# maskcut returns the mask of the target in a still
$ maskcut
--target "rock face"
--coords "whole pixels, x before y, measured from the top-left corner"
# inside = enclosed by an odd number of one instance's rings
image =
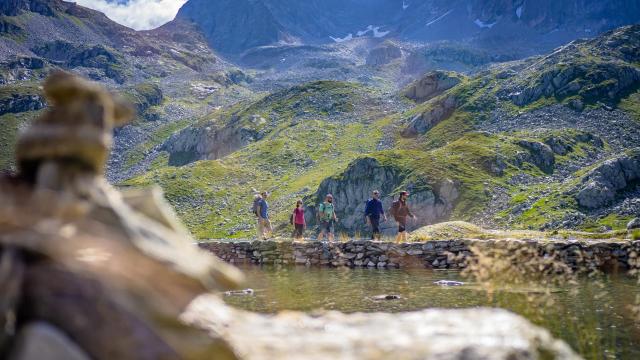
[[[419,103],[427,101],[460,83],[461,77],[456,74],[442,71],[433,71],[425,74],[422,78],[411,84],[404,90],[403,95]]]
[[[102,45],[96,45],[90,46],[74,44],[64,41],[58,40],[56,41],[47,43],[37,48],[33,49],[34,53],[68,68],[83,67],[99,69],[103,71],[106,77],[113,79],[119,83],[124,83],[126,75],[121,69],[122,65],[120,60],[116,54]]]
[[[225,54],[237,55],[254,47],[277,44],[283,41],[301,43],[324,43],[339,42],[358,37],[392,37],[409,41],[473,40],[482,46],[500,51],[513,44],[520,52],[531,54],[531,49],[536,47],[548,50],[568,40],[596,34],[618,26],[636,23],[640,18],[640,7],[635,0],[592,1],[587,4],[574,0],[561,1],[543,0],[534,4],[523,1],[480,0],[471,2],[465,0],[408,2],[376,0],[312,0],[306,1],[284,0],[233,1],[227,0],[189,0],[178,13],[178,20],[191,20],[200,27],[211,45]]]
[[[613,202],[617,194],[632,185],[640,181],[640,150],[637,149],[626,155],[606,161],[603,164],[592,170],[583,178],[582,183],[576,190],[577,192],[575,197],[580,206],[590,209],[596,209],[608,205]]]
[[[12,96],[0,99],[0,116],[9,113],[16,113],[39,110],[45,107],[46,104],[44,98],[39,95],[33,94],[13,94]]]
[[[434,99],[432,99],[429,106],[426,111],[418,114],[411,118],[406,128],[400,133],[405,137],[414,137],[425,133],[442,121],[452,115],[456,108],[456,99],[452,96],[445,96]]]
[[[417,224],[410,224],[410,227],[431,223],[449,215],[458,196],[457,186],[451,181],[445,181],[434,190],[412,182],[406,183],[407,178],[400,165],[382,164],[374,158],[366,157],[355,161],[340,175],[325,179],[320,185],[315,195],[304,203],[308,204],[306,217],[311,224],[315,223],[316,208],[329,193],[333,194],[339,222],[336,229],[351,233],[368,231],[364,221],[364,209],[367,201],[371,196],[371,191],[378,189],[381,193],[384,211],[388,211],[395,195],[405,187],[411,194],[410,205],[418,219]],[[382,232],[390,233],[396,230],[395,224],[389,214],[390,221],[381,225]]]
[[[507,89],[508,95],[515,104],[521,106],[527,105],[538,100],[543,97],[550,97],[565,98],[578,95],[585,101],[591,103],[598,101],[610,102],[621,97],[625,93],[635,88],[640,80],[640,70],[635,67],[623,64],[609,63],[589,65],[573,65],[566,67],[556,67],[537,75],[537,79],[521,88]]]
[[[38,13],[45,16],[54,16],[55,1],[51,0],[7,0],[0,3],[0,14],[10,16],[14,16],[18,15],[22,11],[29,11],[33,12]]]
[[[232,344],[243,351],[244,358],[250,360],[273,359],[315,359],[373,360],[393,358],[406,359],[476,359],[524,360],[549,358],[571,360],[581,359],[563,342],[552,338],[548,331],[533,325],[523,318],[509,312],[497,309],[433,310],[395,314],[378,313],[374,314],[343,314],[336,312],[325,312],[312,316],[294,312],[288,312],[273,316],[252,313],[227,307],[221,310],[220,300],[206,295],[195,301],[183,317],[190,323],[220,333],[229,338]]]
[[[184,165],[199,160],[211,160],[220,158],[242,147],[255,140],[259,135],[255,130],[242,127],[227,126],[222,128],[217,128],[212,125],[203,127],[188,127],[179,132],[174,134],[164,142],[161,148],[169,153],[169,165],[176,166]]]
[[[636,219],[632,219],[627,225],[627,230],[629,230],[640,229],[640,218],[634,218]]]
[[[386,65],[394,60],[402,57],[402,50],[396,45],[390,42],[386,42],[371,50],[367,56],[366,60],[366,64],[371,66],[375,66]]]

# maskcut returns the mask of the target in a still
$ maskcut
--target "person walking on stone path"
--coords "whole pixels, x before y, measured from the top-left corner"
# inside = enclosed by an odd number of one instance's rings
[[[412,219],[416,219],[416,217],[411,211],[407,203],[407,200],[410,194],[406,191],[401,191],[398,200],[393,202],[389,212],[390,212],[398,224],[398,233],[395,240],[397,242],[406,242],[408,237],[408,232],[406,231],[407,223],[407,217],[411,217]]]
[[[269,206],[266,200],[270,194],[267,191],[262,192],[260,197],[257,201],[257,207],[255,203],[254,206],[257,217],[257,234],[258,240],[266,240],[267,234],[271,235],[272,231],[272,228],[268,213]]]
[[[381,215],[384,221],[388,220],[384,212],[382,202],[379,198],[380,194],[378,190],[374,190],[372,194],[372,198],[367,201],[364,214],[365,218],[365,223],[371,226],[372,233],[371,240],[380,240],[380,225]]]
[[[304,240],[304,232],[306,228],[306,223],[304,213],[304,208],[302,200],[298,200],[291,216],[290,222],[294,226],[293,237],[296,240]]]
[[[320,232],[318,236],[318,241],[322,241],[324,236],[326,235],[329,242],[333,242],[334,238],[334,226],[338,219],[336,215],[335,205],[333,201],[333,197],[331,194],[327,194],[324,202],[319,205],[318,209],[317,216],[320,226]]]

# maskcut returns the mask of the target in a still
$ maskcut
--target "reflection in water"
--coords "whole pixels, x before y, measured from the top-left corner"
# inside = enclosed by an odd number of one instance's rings
[[[540,297],[546,290],[527,287],[517,288],[501,288],[491,297],[478,285],[463,279],[458,271],[437,271],[422,269],[402,270],[304,268],[300,267],[291,268],[245,267],[244,270],[248,278],[247,287],[252,288],[255,293],[245,296],[226,296],[225,300],[230,304],[248,310],[271,313],[283,310],[311,311],[316,309],[337,310],[344,312],[395,312],[417,310],[428,308],[462,308],[486,306],[509,309],[550,330],[554,336],[563,339],[587,359],[617,358],[622,359],[640,359],[640,325],[633,320],[628,305],[633,303],[640,290],[634,279],[623,275],[615,275],[580,280],[577,284],[556,288]],[[440,286],[433,283],[439,280],[465,281],[464,286]],[[375,296],[384,294],[400,294],[400,299],[376,301]]]

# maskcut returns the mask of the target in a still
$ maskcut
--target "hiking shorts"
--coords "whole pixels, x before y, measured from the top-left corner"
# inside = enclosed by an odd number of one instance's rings
[[[322,220],[320,224],[320,231],[328,234],[331,233],[333,233],[334,224],[333,220],[325,221],[327,220]]]
[[[401,233],[406,231],[406,218],[396,218],[396,220],[398,223],[398,232]]]

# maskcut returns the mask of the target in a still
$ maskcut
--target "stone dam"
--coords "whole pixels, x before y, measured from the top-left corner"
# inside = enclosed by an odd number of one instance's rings
[[[466,262],[474,249],[490,249],[501,248],[509,251],[524,246],[532,246],[540,256],[552,256],[573,268],[585,267],[611,272],[628,269],[636,266],[640,252],[640,241],[619,240],[593,241],[483,240],[442,240],[414,243],[396,243],[362,240],[329,243],[313,241],[305,242],[269,241],[249,241],[227,242],[211,241],[198,243],[200,247],[213,253],[225,261],[235,264],[294,265],[341,267],[404,268],[460,269],[465,267]]]

